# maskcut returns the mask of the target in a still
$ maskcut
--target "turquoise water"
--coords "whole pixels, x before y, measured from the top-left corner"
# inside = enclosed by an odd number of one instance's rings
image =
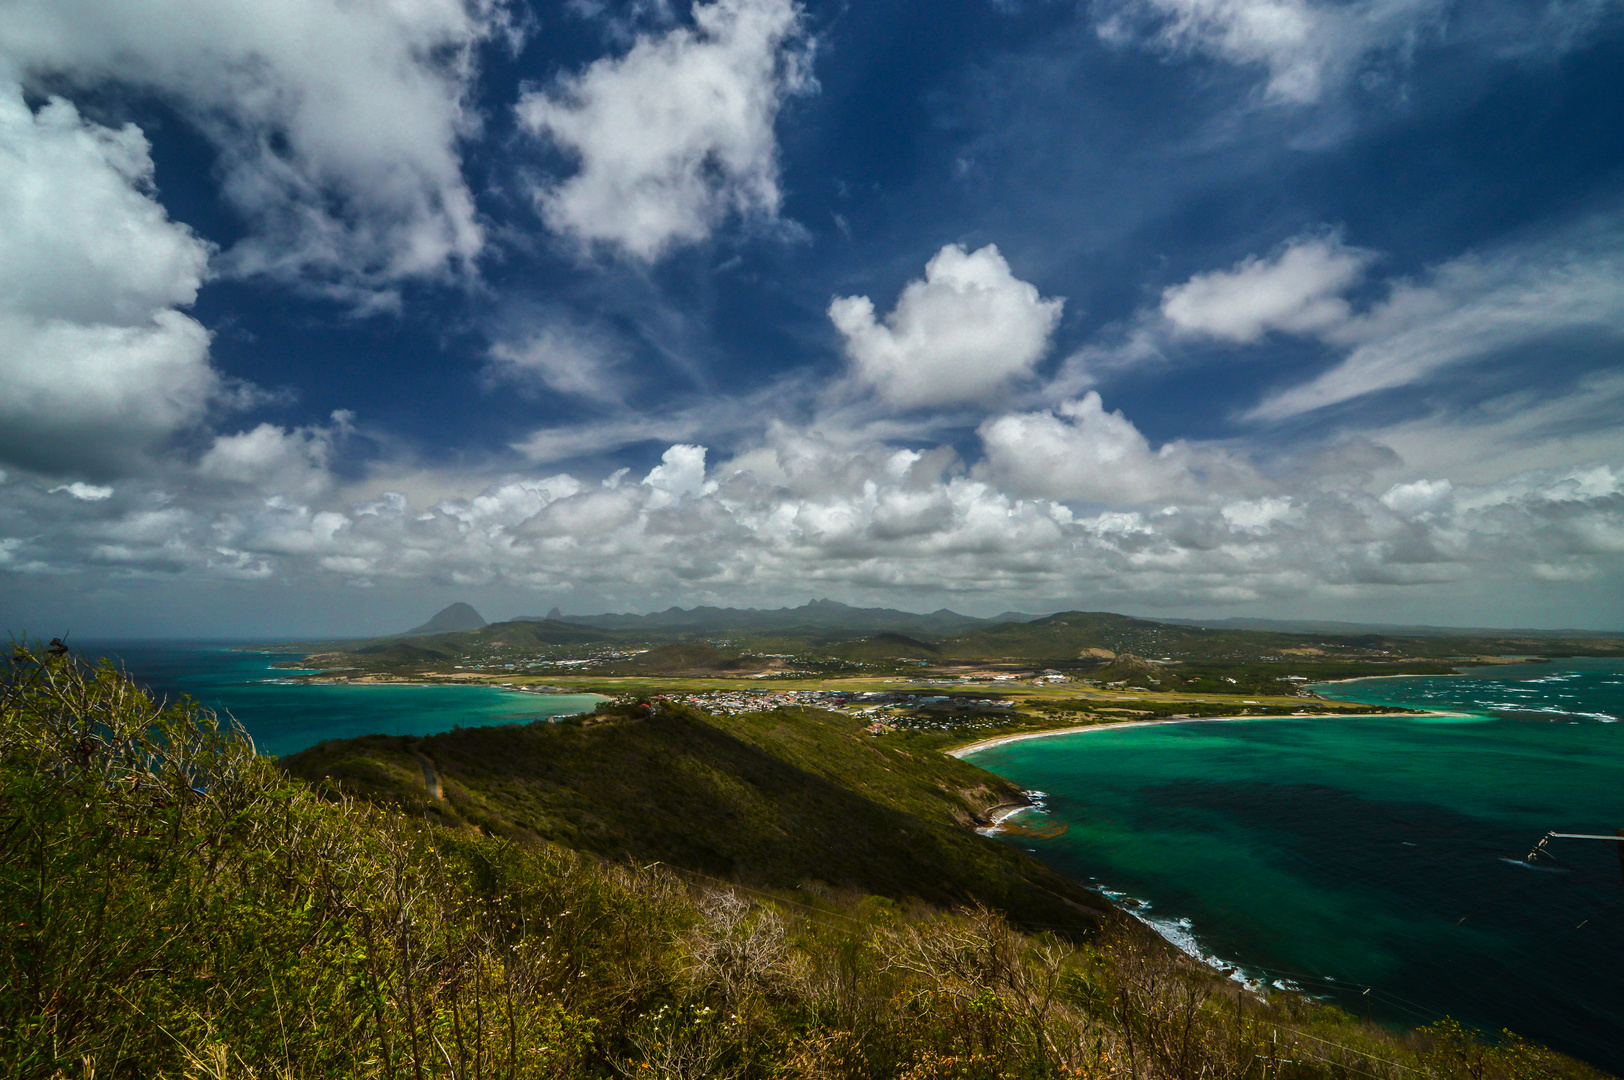
[[[1319,688],[1347,700],[1460,710],[1459,718],[1285,719],[1127,727],[1007,744],[974,754],[973,762],[1044,794],[1042,814],[1069,827],[1060,838],[1014,840],[1066,874],[1117,896],[1185,948],[1239,967],[1244,978],[1295,985],[1386,1021],[1419,1024],[1448,1014],[1489,1029],[1508,1028],[1624,1074],[1624,879],[1614,843],[1556,840],[1533,867],[1520,860],[1547,830],[1610,834],[1624,823],[1624,665],[1612,660],[1496,668],[1459,677],[1371,680]]]
[[[118,662],[142,685],[168,698],[186,694],[211,708],[234,717],[254,739],[259,752],[281,757],[325,740],[372,734],[426,735],[466,727],[519,723],[592,710],[602,698],[588,694],[537,694],[474,686],[413,686],[309,684],[290,681],[290,671],[270,666],[287,655],[237,651],[225,645],[116,642],[77,646],[86,657],[106,656]]]

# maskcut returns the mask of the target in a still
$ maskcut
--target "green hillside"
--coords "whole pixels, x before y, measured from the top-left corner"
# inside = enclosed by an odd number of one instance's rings
[[[938,646],[900,633],[883,633],[855,641],[842,643],[827,649],[827,655],[840,659],[862,662],[909,660],[933,660],[941,658],[942,652]]]
[[[1068,611],[1037,619],[987,625],[956,636],[931,640],[934,655],[949,658],[1058,663],[1099,662],[1121,657],[1213,665],[1288,660],[1294,663],[1400,662],[1406,659],[1441,660],[1512,654],[1543,656],[1624,656],[1624,638],[1593,635],[1567,637],[1519,634],[1423,635],[1297,633],[1205,627],[1170,623],[1100,612]]]
[[[658,646],[621,660],[611,662],[603,666],[604,671],[615,674],[642,675],[693,675],[726,674],[744,670],[753,670],[760,666],[761,661],[744,656],[738,650],[726,650],[705,642],[680,642]]]
[[[1025,801],[1019,790],[999,777],[939,753],[918,754],[866,735],[862,723],[843,714],[804,708],[721,717],[657,701],[651,706],[609,706],[584,722],[467,729],[414,741],[383,737],[325,744],[283,760],[289,773],[311,782],[334,780],[370,798],[526,842],[540,840],[642,864],[654,861],[748,884],[793,888],[810,881],[901,899],[918,898],[940,905],[987,903],[1030,925],[1092,927],[1111,912],[1097,897],[1005,845],[970,831],[994,805]],[[426,799],[419,756],[429,758],[438,773],[445,800]]]
[[[796,710],[727,724],[680,709],[624,707],[583,725],[456,732],[410,745],[386,738],[330,745],[302,756],[302,767],[344,774],[315,788],[256,755],[247,740],[187,702],[159,705],[116,671],[18,647],[0,671],[0,1069],[17,1080],[291,1080],[325,1078],[488,1080],[780,1080],[1244,1080],[1598,1078],[1596,1071],[1508,1035],[1487,1039],[1447,1021],[1413,1032],[1391,1032],[1289,991],[1257,995],[1184,958],[1121,915],[1074,909],[1029,860],[956,824],[1005,792],[971,766],[874,750],[842,720]],[[1008,914],[1036,922],[1048,910],[1063,911],[1061,932],[1017,932]],[[425,758],[443,771],[446,800],[431,797]]]

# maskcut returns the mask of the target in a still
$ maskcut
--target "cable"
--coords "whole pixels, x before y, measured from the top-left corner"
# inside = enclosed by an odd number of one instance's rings
[[[1305,1038],[1352,1053],[1358,1054],[1371,1060],[1409,1071],[1419,1072],[1420,1070],[1381,1058],[1367,1052],[1309,1035],[1299,1029],[1288,1029],[1298,1036]]]
[[[1493,985],[1516,968],[1534,958],[1534,953],[1544,951],[1583,928],[1600,915],[1606,914],[1624,904],[1624,899],[1619,899],[1601,908],[1595,908],[1573,927],[1553,937],[1526,950],[1524,955],[1511,961],[1488,978],[1482,985],[1485,987]]]

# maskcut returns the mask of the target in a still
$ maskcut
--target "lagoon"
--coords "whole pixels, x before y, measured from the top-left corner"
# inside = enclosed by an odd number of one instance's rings
[[[427,735],[462,727],[520,723],[591,711],[602,698],[591,694],[541,694],[467,685],[443,686],[309,683],[289,678],[294,672],[271,665],[289,659],[288,654],[243,650],[219,643],[150,642],[76,642],[76,647],[87,659],[105,656],[124,667],[137,682],[163,697],[188,696],[241,724],[264,755],[283,756],[323,741],[370,734]]]
[[[1618,660],[1481,668],[1457,677],[1370,680],[1318,688],[1341,699],[1456,711],[1457,717],[1245,720],[1107,729],[995,746],[969,756],[974,763],[1044,794],[1041,815],[1068,828],[1054,839],[1010,838],[1066,874],[1115,896],[1187,949],[1240,967],[1241,977],[1299,987],[1376,1018],[1413,1026],[1448,1015],[1491,1030],[1508,1027],[1617,1073],[1624,1072],[1624,883],[1615,844],[1553,840],[1549,856],[1527,865],[1522,857],[1547,830],[1608,833],[1624,821],[1624,669]]]

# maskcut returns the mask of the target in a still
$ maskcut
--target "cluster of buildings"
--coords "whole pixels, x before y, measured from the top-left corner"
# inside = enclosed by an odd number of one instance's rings
[[[585,657],[562,658],[534,657],[522,657],[515,661],[505,662],[502,658],[508,654],[494,651],[484,658],[469,654],[458,658],[465,662],[453,665],[454,669],[467,670],[558,668],[570,668],[631,658],[647,650],[632,650],[628,651],[604,649],[592,653]]]
[[[688,705],[715,713],[734,715],[742,713],[767,711],[785,706],[810,706],[851,712],[855,715],[879,715],[894,709],[912,709],[938,707],[975,710],[1007,710],[1013,707],[1009,702],[986,699],[971,700],[941,695],[923,695],[882,691],[866,692],[823,690],[780,691],[718,690],[662,695],[659,699]],[[948,726],[964,726],[957,718],[915,722],[910,717],[904,727]],[[892,723],[894,718],[886,717],[880,723]]]
[[[831,709],[845,709],[854,698],[874,696],[824,690],[802,691],[720,690],[661,695],[659,699],[693,706],[711,712],[732,715],[750,712],[769,711],[779,707],[807,705]]]

